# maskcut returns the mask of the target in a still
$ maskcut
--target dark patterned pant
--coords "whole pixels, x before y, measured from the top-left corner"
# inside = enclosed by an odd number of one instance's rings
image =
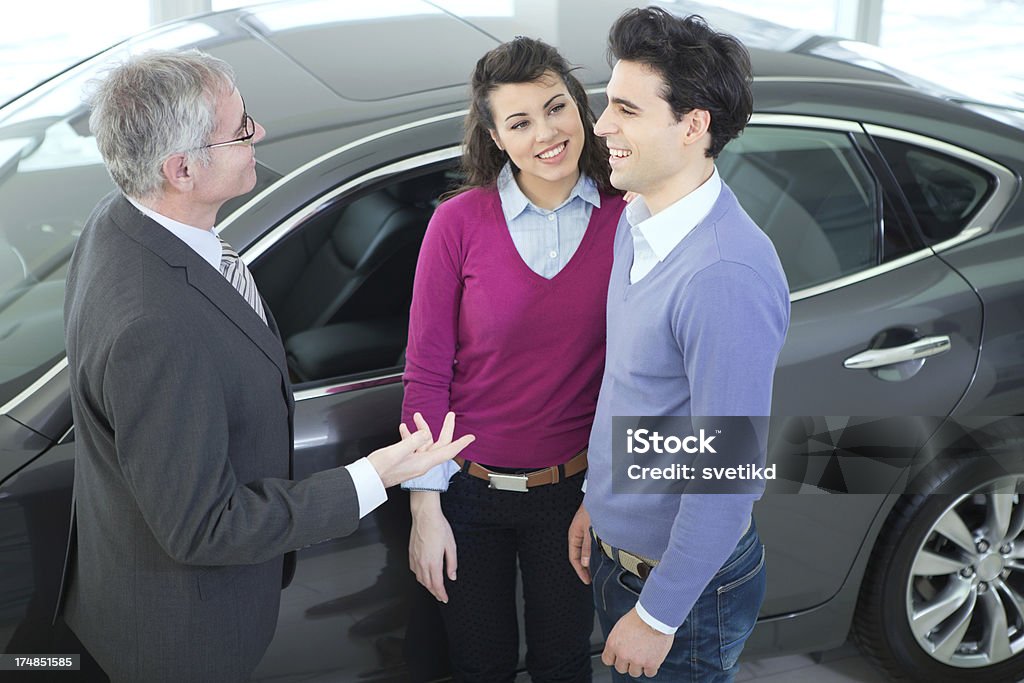
[[[582,501],[583,472],[556,484],[532,488],[525,493],[488,489],[488,482],[457,472],[442,497],[442,509],[452,528],[457,546],[457,581],[444,580],[449,602],[441,607],[449,639],[455,681],[496,683],[513,680],[519,660],[519,635],[516,598],[516,559],[522,574],[527,649],[526,666],[534,683],[591,681],[590,640],[593,627],[593,606],[590,587],[580,581],[568,560],[568,528]]]

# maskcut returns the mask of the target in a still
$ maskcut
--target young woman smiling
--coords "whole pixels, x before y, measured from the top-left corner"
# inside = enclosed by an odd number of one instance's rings
[[[413,519],[409,562],[419,581],[441,602],[456,681],[512,681],[519,661],[515,566],[520,567],[524,589],[528,668],[533,681],[590,681],[590,639],[594,611],[589,587],[580,583],[567,559],[567,529],[581,502],[588,440],[604,363],[606,297],[614,236],[624,202],[608,181],[607,147],[593,133],[594,118],[584,90],[564,58],[542,41],[519,37],[492,50],[479,60],[472,76],[472,105],[467,118],[463,160],[466,187],[439,206],[429,225],[419,257],[411,309],[403,413],[407,425],[418,411],[430,425],[439,425],[449,409],[457,414],[457,431],[477,435],[461,458],[408,483]]]

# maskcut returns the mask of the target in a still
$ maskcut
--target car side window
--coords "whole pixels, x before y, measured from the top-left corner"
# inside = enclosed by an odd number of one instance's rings
[[[967,227],[971,218],[994,187],[994,181],[990,175],[967,163],[942,153],[897,140],[876,137],[875,141],[889,164],[916,217],[925,242],[930,245],[955,237]]]
[[[719,172],[750,216],[774,242],[792,291],[804,289],[877,265],[880,205],[876,184],[847,134],[833,131],[769,126],[749,126],[740,138],[729,143],[716,162]]]
[[[254,267],[254,275],[280,329],[292,378],[296,382],[318,381],[399,366],[403,364],[414,273],[422,237],[440,197],[453,182],[448,171],[438,170],[427,174],[375,186],[321,208]]]

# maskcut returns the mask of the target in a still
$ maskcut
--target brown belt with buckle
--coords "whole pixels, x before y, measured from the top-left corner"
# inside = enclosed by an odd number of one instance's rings
[[[634,554],[611,546],[599,538],[595,531],[591,527],[591,532],[602,551],[608,558],[617,563],[625,570],[643,580],[647,579],[654,567],[658,565],[659,561]]]
[[[556,483],[584,471],[587,467],[587,449],[585,448],[564,464],[519,474],[509,474],[492,471],[477,463],[466,460],[459,456],[453,458],[463,471],[469,475],[489,482],[489,488],[499,490],[521,492],[525,492],[530,488]]]

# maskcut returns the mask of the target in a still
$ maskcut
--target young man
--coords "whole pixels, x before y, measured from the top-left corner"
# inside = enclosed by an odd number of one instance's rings
[[[69,267],[65,305],[66,339],[76,441],[74,558],[66,570],[65,620],[111,680],[120,681],[247,681],[274,634],[287,551],[354,531],[362,517],[386,500],[385,487],[416,476],[457,454],[473,437],[449,442],[454,423],[448,418],[436,445],[420,419],[418,432],[347,467],[326,470],[301,481],[290,481],[294,408],[283,347],[273,318],[245,265],[212,230],[218,210],[226,200],[252,190],[256,181],[254,146],[266,132],[247,112],[228,64],[196,51],[145,53],[112,70],[93,95],[90,124],[107,167],[119,190],[101,201],[85,227]]]
[[[748,217],[716,171],[714,160],[728,141],[739,135],[752,113],[750,58],[738,40],[710,29],[700,17],[679,18],[655,7],[627,11],[610,30],[610,52],[617,61],[607,88],[609,104],[595,126],[609,146],[612,185],[639,195],[627,208],[619,225],[609,291],[607,361],[592,435],[586,497],[570,531],[570,559],[584,583],[593,580],[596,609],[607,639],[602,661],[616,669],[618,681],[642,675],[665,681],[731,682],[737,670],[736,661],[757,616],[765,591],[764,551],[750,516],[756,494],[625,494],[612,491],[612,416],[768,416],[770,409],[773,374],[789,321],[788,287],[772,243]]]

